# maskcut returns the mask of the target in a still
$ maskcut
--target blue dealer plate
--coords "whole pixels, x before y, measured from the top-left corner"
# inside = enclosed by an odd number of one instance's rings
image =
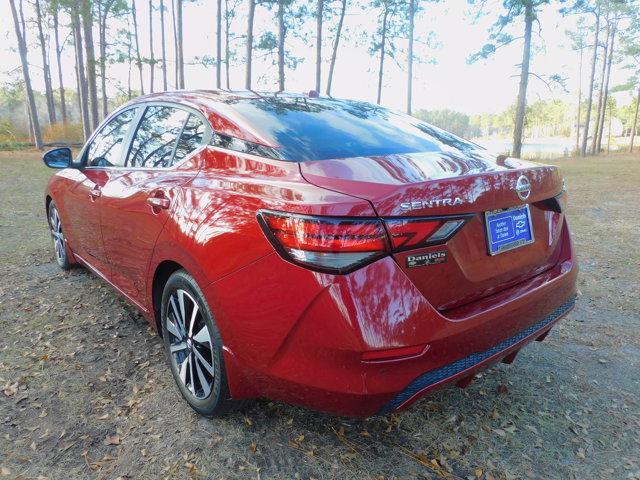
[[[485,213],[485,218],[487,234],[488,249],[490,255],[496,255],[534,242],[534,237],[531,225],[531,219],[529,205],[525,205],[503,210],[493,211]]]

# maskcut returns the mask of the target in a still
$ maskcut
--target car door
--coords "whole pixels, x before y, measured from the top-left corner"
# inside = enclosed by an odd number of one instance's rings
[[[209,125],[199,113],[175,106],[149,104],[146,108],[133,135],[124,166],[115,170],[102,189],[102,208],[101,225],[106,254],[112,271],[112,282],[133,300],[140,304],[144,303],[146,273],[155,243],[166,221],[171,216],[180,187],[199,173],[196,166],[186,161],[187,157],[209,140],[211,133]]]
[[[75,186],[66,193],[65,204],[68,215],[69,228],[73,241],[72,245],[74,253],[105,277],[110,278],[110,270],[104,247],[101,229],[101,190],[108,182],[115,168],[123,164],[130,132],[137,114],[137,108],[130,108],[120,113],[103,125],[90,140],[81,153],[79,168],[74,171]]]

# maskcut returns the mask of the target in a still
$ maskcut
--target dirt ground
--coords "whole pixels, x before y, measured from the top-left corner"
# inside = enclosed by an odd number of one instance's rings
[[[523,350],[513,365],[500,365],[488,371],[466,389],[448,388],[426,397],[404,413],[361,421],[345,420],[278,403],[257,400],[238,413],[216,421],[199,418],[182,401],[165,362],[160,341],[139,314],[105,284],[81,268],[62,273],[55,265],[43,208],[42,190],[52,172],[43,166],[37,153],[0,153],[0,478],[99,479],[134,478],[376,479],[435,478],[469,479],[572,478],[640,479],[640,217],[636,209],[640,194],[640,156],[619,155],[594,159],[564,159],[556,161],[565,173],[570,196],[569,217],[581,266],[578,306],[546,339]]]

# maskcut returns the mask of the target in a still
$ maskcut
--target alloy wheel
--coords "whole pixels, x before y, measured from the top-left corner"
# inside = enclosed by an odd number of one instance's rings
[[[185,289],[176,289],[171,295],[168,302],[166,318],[166,330],[169,335],[168,341],[171,360],[179,374],[180,380],[191,394],[198,399],[203,399],[209,396],[213,387],[215,375],[214,352],[211,337],[211,333],[199,306],[193,297]]]
[[[55,206],[51,206],[49,213],[49,219],[50,229],[53,240],[56,258],[59,264],[65,263],[66,255],[65,243],[60,218],[57,210]]]

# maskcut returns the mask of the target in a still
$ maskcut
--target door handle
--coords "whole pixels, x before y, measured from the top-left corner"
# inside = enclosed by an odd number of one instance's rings
[[[154,196],[147,198],[147,203],[152,206],[153,209],[168,209],[170,206],[170,199],[163,196],[163,194],[156,194],[161,196]]]
[[[94,186],[89,192],[90,197],[94,200],[99,197],[101,196],[101,188],[98,186]]]

